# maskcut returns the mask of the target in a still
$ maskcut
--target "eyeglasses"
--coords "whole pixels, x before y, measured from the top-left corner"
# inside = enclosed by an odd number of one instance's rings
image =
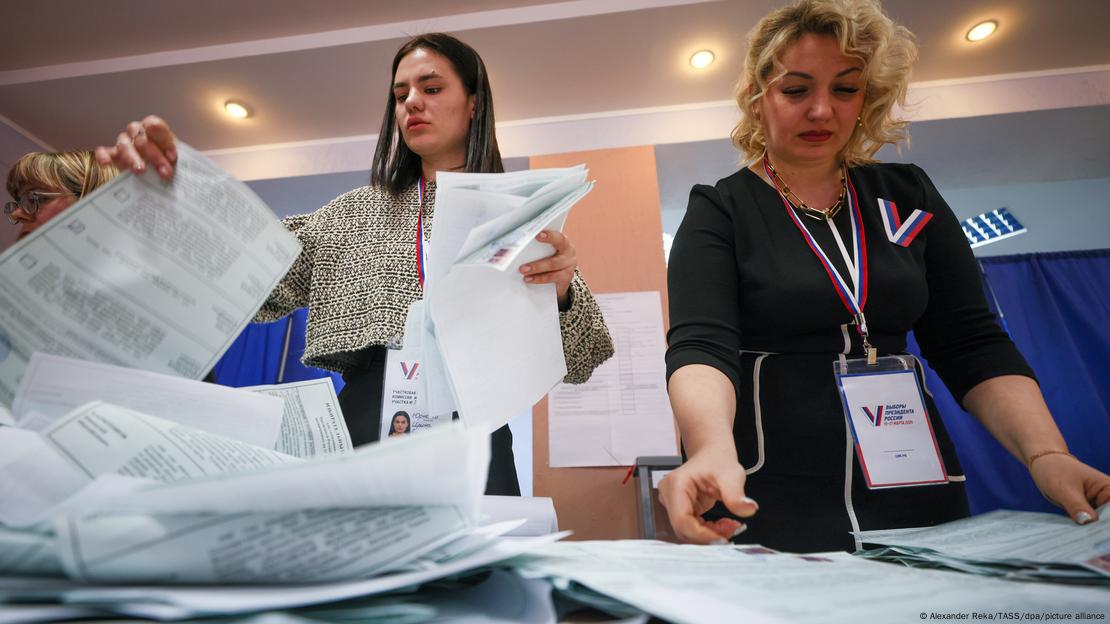
[[[50,198],[66,195],[67,193],[30,191],[17,201],[10,201],[5,203],[3,211],[11,223],[15,224],[19,224],[20,220],[12,216],[14,211],[18,208],[22,209],[27,215],[33,217],[38,211],[42,203]]]

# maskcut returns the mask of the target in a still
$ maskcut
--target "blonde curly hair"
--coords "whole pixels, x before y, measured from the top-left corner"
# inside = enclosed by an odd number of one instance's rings
[[[766,139],[756,110],[769,85],[785,73],[778,59],[788,47],[804,34],[829,35],[835,37],[843,54],[861,60],[864,66],[863,78],[866,88],[859,124],[842,152],[842,158],[848,166],[877,162],[871,157],[884,145],[908,141],[907,121],[892,117],[895,104],[904,105],[911,68],[917,58],[917,48],[912,32],[893,22],[884,12],[877,0],[799,0],[764,17],[749,34],[749,46],[743,73],[736,87],[736,100],[742,114],[731,134],[733,144],[743,153],[743,162],[750,162],[760,157],[766,149]]]
[[[102,165],[98,164],[91,150],[73,150],[55,153],[43,152],[32,152],[24,155],[15,162],[9,172],[6,183],[7,190],[13,199],[18,199],[21,194],[32,188],[38,188],[51,191],[68,193],[80,198],[118,175],[118,169],[113,165]]]

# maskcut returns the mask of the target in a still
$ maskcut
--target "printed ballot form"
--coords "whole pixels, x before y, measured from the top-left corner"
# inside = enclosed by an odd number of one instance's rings
[[[187,145],[179,143],[176,173],[171,181],[162,181],[152,170],[141,176],[125,173],[97,190],[0,255],[0,403],[11,404],[16,386],[31,356],[36,351],[132,367],[197,379],[204,376],[245,326],[300,252],[300,245],[253,192]]]
[[[285,454],[303,458],[345,455],[354,450],[331,378],[323,378],[280,384],[246,387],[239,390],[284,399],[284,410],[279,438],[273,448]]]
[[[283,401],[273,396],[158,373],[40,353],[34,353],[16,391],[12,409],[18,427],[42,432],[78,407],[93,401],[101,401],[266,448],[278,449],[279,436],[284,428]]]
[[[541,399],[566,373],[556,294],[553,284],[529,285],[518,271],[522,264],[552,255],[553,247],[534,239],[543,230],[561,230],[571,208],[593,189],[584,166],[561,169],[545,169],[499,174],[441,173],[437,178],[436,221],[432,236],[425,296],[427,313],[434,328],[434,342],[447,374],[462,420],[493,431]]]
[[[585,385],[560,384],[550,393],[548,408],[550,467],[629,466],[640,456],[677,455],[676,433],[666,385],[664,336],[661,298],[657,291],[595,294],[614,342],[615,356],[596,369]]]

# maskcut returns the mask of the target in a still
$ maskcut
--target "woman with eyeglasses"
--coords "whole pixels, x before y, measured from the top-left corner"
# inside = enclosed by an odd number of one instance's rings
[[[12,223],[21,226],[17,239],[22,239],[75,203],[79,199],[118,175],[118,169],[112,164],[98,164],[91,150],[76,150],[56,153],[31,152],[18,159],[9,172],[6,185],[8,193],[15,201],[5,202],[4,213]]]

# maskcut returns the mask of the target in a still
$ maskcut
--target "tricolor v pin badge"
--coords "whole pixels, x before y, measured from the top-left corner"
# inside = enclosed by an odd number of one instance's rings
[[[917,235],[932,218],[932,214],[917,209],[903,222],[900,218],[895,203],[878,197],[880,211],[888,239],[893,243],[907,248]]]

